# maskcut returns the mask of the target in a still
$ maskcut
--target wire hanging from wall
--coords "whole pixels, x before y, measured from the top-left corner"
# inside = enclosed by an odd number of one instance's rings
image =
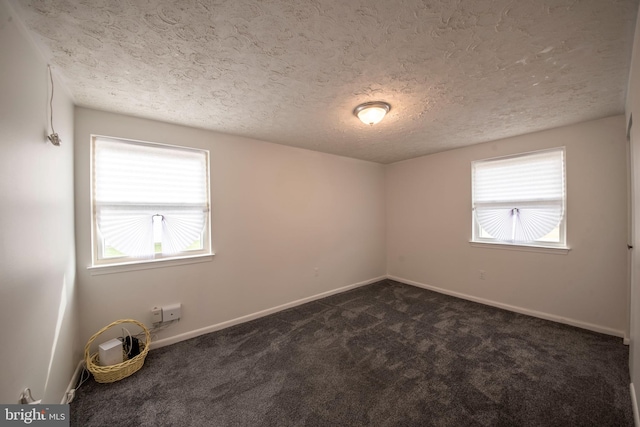
[[[53,105],[54,87],[54,83],[52,75],[51,67],[48,63],[48,68],[51,84],[51,95],[49,104],[50,110],[50,124],[52,133],[47,136],[48,140],[55,146],[60,146],[61,141],[58,135],[55,131],[53,125]]]

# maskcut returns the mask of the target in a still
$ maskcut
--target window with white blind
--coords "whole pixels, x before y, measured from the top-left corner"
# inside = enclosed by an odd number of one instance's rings
[[[93,136],[92,144],[93,266],[141,262],[151,260],[172,259],[211,254],[210,246],[209,207],[209,151],[166,145],[98,136]]]
[[[516,245],[566,248],[566,215],[565,152],[563,147],[511,156],[472,162],[473,214],[473,242],[496,243]]]

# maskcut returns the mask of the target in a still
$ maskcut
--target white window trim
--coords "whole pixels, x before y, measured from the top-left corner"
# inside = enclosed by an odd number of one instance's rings
[[[125,272],[159,268],[207,262],[212,261],[215,254],[211,253],[212,254],[197,255],[171,258],[164,258],[140,261],[128,262],[124,262],[116,264],[102,265],[93,265],[87,267],[91,275],[100,275]]]
[[[468,241],[471,247],[490,249],[497,249],[530,252],[557,254],[557,255],[561,254],[565,255],[572,249],[566,246],[562,247],[558,246],[527,245],[496,242]]]
[[[97,275],[157,268],[212,261],[215,254],[212,249],[211,232],[210,161],[209,151],[204,149],[140,140],[95,134],[91,134],[90,159],[90,191],[91,244],[92,251],[91,258],[91,263],[87,268],[91,275]],[[138,259],[131,257],[101,259],[102,246],[98,234],[96,217],[97,213],[94,195],[94,144],[96,137],[141,144],[155,145],[183,150],[188,149],[206,152],[206,171],[208,202],[205,225],[203,232],[203,250],[174,255],[155,254],[153,258]]]
[[[474,162],[487,161],[520,157],[543,152],[561,150],[563,151],[565,183],[565,191],[563,203],[564,215],[559,227],[560,239],[559,243],[548,242],[512,243],[491,238],[480,237],[480,229],[473,210],[471,215],[472,227],[472,238],[469,242],[472,247],[499,249],[507,249],[521,251],[566,254],[571,250],[567,242],[567,225],[568,221],[567,208],[567,199],[568,195],[566,189],[567,188],[566,175],[567,164],[566,159],[566,147],[562,146],[547,149],[537,150],[514,154],[484,159],[472,160],[472,168]],[[471,184],[472,204],[473,205],[474,186],[472,169],[472,180]]]

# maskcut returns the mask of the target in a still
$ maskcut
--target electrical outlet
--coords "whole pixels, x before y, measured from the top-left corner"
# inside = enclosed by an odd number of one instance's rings
[[[319,268],[317,267],[315,268],[314,269],[314,274],[315,276],[319,276]]]
[[[160,307],[155,307],[151,310],[152,314],[152,323],[157,324],[155,323],[160,323],[163,321],[162,310]]]
[[[485,280],[486,276],[485,278],[485,271],[483,270],[479,270],[479,279],[481,280]]]

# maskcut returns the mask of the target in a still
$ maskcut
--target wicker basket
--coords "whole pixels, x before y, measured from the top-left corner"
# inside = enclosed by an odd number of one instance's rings
[[[122,319],[113,322],[103,328],[92,336],[87,343],[84,350],[84,356],[86,367],[98,383],[110,383],[118,381],[131,375],[136,372],[141,368],[148,353],[151,342],[151,336],[149,331],[145,325],[133,319]],[[129,323],[134,324],[143,329],[146,339],[144,343],[140,341],[140,353],[134,357],[117,364],[108,366],[101,366],[99,363],[99,357],[98,353],[90,354],[90,349],[93,342],[103,333],[109,329],[123,323]]]

